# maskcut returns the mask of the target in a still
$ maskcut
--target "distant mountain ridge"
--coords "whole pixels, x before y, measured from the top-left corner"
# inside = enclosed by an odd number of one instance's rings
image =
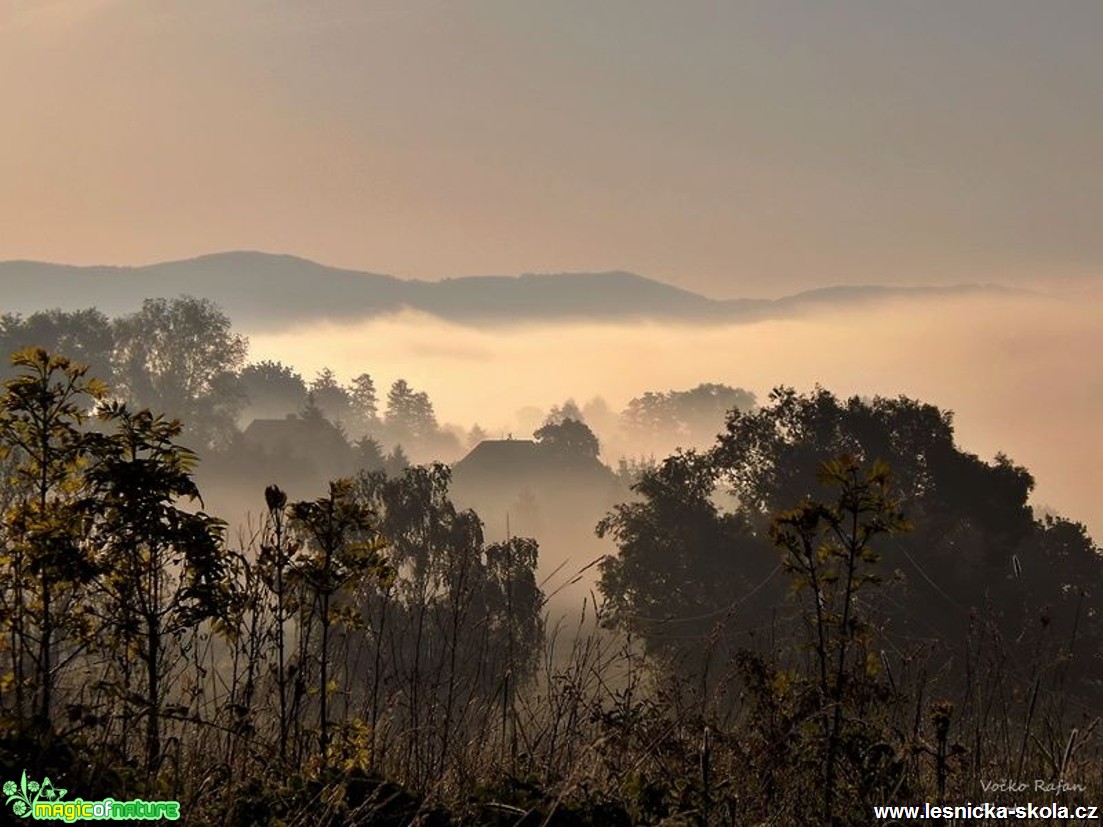
[[[629,272],[530,274],[515,276],[473,276],[424,281],[325,266],[303,258],[257,252],[228,252],[138,267],[60,265],[29,261],[0,261],[0,312],[28,313],[53,308],[72,310],[94,306],[111,316],[134,311],[145,298],[186,294],[210,299],[220,305],[239,328],[269,329],[320,320],[357,321],[410,309],[462,324],[507,324],[581,320],[602,321],[637,320],[700,322],[744,321],[790,315],[805,308],[905,296],[1011,291],[1005,288],[973,285],[917,288],[846,286],[819,289],[777,299],[716,300]]]

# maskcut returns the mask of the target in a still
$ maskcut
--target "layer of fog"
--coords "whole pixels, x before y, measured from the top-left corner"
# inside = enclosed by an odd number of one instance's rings
[[[571,397],[583,404],[599,395],[615,413],[631,398],[649,390],[687,389],[703,382],[720,382],[753,390],[763,402],[772,387],[783,384],[808,390],[818,383],[841,395],[908,395],[954,411],[959,445],[988,459],[1001,450],[1036,475],[1035,503],[1087,524],[1096,539],[1103,539],[1103,443],[1098,431],[1103,415],[1103,305],[1097,296],[1072,301],[1021,296],[896,301],[822,311],[796,319],[730,326],[612,325],[582,324],[507,330],[465,328],[411,313],[355,325],[323,325],[252,337],[252,359],[275,358],[293,365],[307,377],[327,365],[345,379],[366,370],[374,376],[382,397],[389,383],[400,376],[429,393],[442,423],[479,424],[492,436],[530,436],[534,406],[545,410]],[[603,458],[613,465],[626,446],[612,446]]]

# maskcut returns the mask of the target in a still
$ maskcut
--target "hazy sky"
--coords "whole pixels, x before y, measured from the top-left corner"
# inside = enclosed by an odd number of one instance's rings
[[[238,247],[295,253],[332,264],[425,278],[478,273],[629,269],[719,297],[776,294],[828,283],[986,281],[1062,288],[1103,279],[1103,2],[653,2],[366,2],[362,0],[0,0],[0,256],[80,263],[143,263]]]

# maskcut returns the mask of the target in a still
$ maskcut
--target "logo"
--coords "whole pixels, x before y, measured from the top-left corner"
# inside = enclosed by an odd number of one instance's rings
[[[47,777],[40,782],[28,779],[24,770],[20,782],[8,781],[3,784],[3,793],[6,797],[5,806],[10,805],[15,816],[38,820],[72,822],[80,820],[99,820],[118,821],[141,820],[179,820],[179,801],[145,801],[141,799],[118,801],[110,798],[92,801],[86,801],[80,798],[70,801],[62,801],[68,790],[56,787]]]

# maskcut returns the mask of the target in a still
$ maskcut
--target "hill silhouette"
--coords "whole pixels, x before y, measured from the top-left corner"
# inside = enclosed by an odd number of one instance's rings
[[[257,252],[228,252],[138,267],[60,265],[30,261],[0,262],[0,311],[27,313],[46,308],[77,309],[94,306],[111,316],[134,310],[143,298],[187,294],[216,301],[240,326],[250,329],[268,329],[321,320],[356,321],[410,309],[462,324],[506,324],[576,320],[743,321],[789,315],[811,307],[908,296],[1008,290],[975,284],[950,287],[903,288],[876,286],[839,286],[810,291],[776,299],[716,300],[629,272],[526,274],[518,276],[470,276],[431,281],[401,279],[393,276],[331,267],[298,257]]]

